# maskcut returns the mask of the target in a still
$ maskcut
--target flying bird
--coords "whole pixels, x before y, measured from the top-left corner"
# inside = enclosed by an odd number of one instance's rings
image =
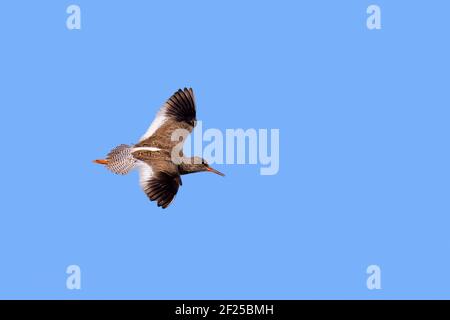
[[[193,90],[185,88],[179,90],[172,95],[160,109],[150,126],[137,144],[131,145],[121,144],[109,152],[105,159],[94,160],[94,163],[103,165],[114,173],[123,175],[128,173],[133,169],[138,168],[141,187],[151,201],[156,201],[158,207],[166,208],[172,203],[182,182],[180,175],[204,171],[212,172],[224,177],[224,174],[209,166],[205,159],[198,157],[184,157],[182,151],[182,145],[186,136],[191,133],[196,124],[196,109]],[[174,135],[178,132],[185,132],[185,136],[181,135],[181,139],[174,139]],[[181,147],[176,153],[172,151],[177,147]]]

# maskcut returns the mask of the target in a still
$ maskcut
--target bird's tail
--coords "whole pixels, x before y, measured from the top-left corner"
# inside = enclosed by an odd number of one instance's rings
[[[128,145],[122,144],[111,150],[105,159],[94,160],[93,162],[99,164],[105,165],[109,170],[116,174],[124,175],[128,173],[133,169],[135,165],[137,160],[133,157],[132,152],[132,147]]]

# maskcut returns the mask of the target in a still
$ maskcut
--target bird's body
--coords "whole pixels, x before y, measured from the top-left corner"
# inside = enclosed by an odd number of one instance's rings
[[[192,89],[179,90],[163,105],[145,134],[141,138],[137,144],[131,146],[122,144],[112,150],[107,156],[105,160],[94,160],[94,162],[105,165],[108,169],[117,174],[126,174],[135,168],[139,169],[141,187],[151,201],[156,201],[159,207],[166,208],[173,200],[182,182],[180,175],[196,172],[205,171],[213,172],[223,176],[223,174],[209,166],[206,161],[198,157],[186,158],[182,152],[182,144],[186,136],[191,133],[196,123],[196,110],[194,97]]]

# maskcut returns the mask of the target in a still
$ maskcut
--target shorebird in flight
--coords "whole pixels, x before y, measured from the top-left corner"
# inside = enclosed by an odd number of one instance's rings
[[[210,167],[206,161],[199,157],[184,157],[181,149],[176,153],[179,157],[174,162],[173,153],[174,148],[183,144],[186,135],[191,133],[196,124],[196,110],[193,90],[185,88],[174,93],[160,109],[147,131],[135,145],[120,145],[115,148],[103,160],[94,160],[94,162],[103,165],[115,174],[126,174],[135,168],[139,169],[140,183],[143,190],[151,201],[156,201],[159,207],[166,208],[171,204],[182,182],[180,175],[204,171],[212,172],[224,177],[224,174]],[[181,141],[173,138],[173,134],[178,129],[187,132]]]

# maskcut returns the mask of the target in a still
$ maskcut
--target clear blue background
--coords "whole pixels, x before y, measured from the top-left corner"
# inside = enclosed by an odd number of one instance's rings
[[[81,8],[82,30],[69,31],[66,27],[66,9],[73,1],[4,1],[0,11],[0,136],[1,141],[0,264],[0,298],[204,298],[365,298],[450,298],[449,217],[450,211],[449,130],[449,1],[176,1],[76,1]],[[205,128],[280,128],[280,172],[274,176],[261,176],[257,165],[223,165],[216,167],[228,175],[224,178],[205,173],[187,176],[173,205],[164,211],[149,202],[139,186],[137,173],[122,177],[113,175],[90,161],[103,156],[116,144],[136,142],[146,129],[158,108],[178,87],[192,86],[196,94],[198,114]],[[382,9],[382,30],[372,32],[366,28],[366,7],[374,2]],[[66,290],[66,266],[77,263],[82,269],[82,290]],[[382,290],[369,291],[366,286],[366,268],[375,263],[382,269]]]

